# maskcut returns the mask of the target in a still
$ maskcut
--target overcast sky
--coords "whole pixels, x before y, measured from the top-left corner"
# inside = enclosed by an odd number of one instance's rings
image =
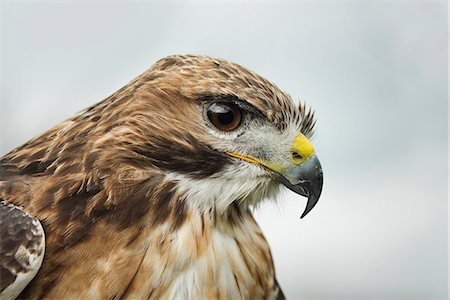
[[[323,195],[316,208],[304,219],[299,219],[306,200],[288,191],[275,204],[264,205],[256,214],[271,246],[280,283],[289,299],[372,299],[447,299],[447,217],[448,152],[447,51],[447,2],[385,2],[373,2],[193,3],[67,3],[50,2],[37,4],[10,2],[2,5],[0,156],[80,110],[105,98],[142,72],[158,59],[171,54],[203,54],[228,59],[254,70],[291,94],[294,99],[305,101],[315,109],[318,121],[314,142],[324,169],[325,179]]]

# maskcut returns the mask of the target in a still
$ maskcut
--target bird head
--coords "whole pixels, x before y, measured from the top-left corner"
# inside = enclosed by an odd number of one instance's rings
[[[265,198],[274,198],[277,194],[280,184],[309,199],[302,218],[314,207],[320,197],[323,179],[321,166],[310,141],[314,125],[313,113],[302,105],[296,106],[290,96],[262,77],[236,64],[224,60],[201,56],[170,56],[159,61],[129,85],[132,90],[132,101],[126,100],[127,104],[122,104],[122,112],[126,112],[127,133],[134,136],[129,139],[133,153],[145,162],[155,167],[176,184],[176,189],[185,196],[189,204],[201,209],[208,209],[213,206],[218,211],[224,211],[233,203],[241,205],[253,205]],[[121,129],[121,138],[127,137]]]
[[[113,191],[107,198],[106,203],[114,203],[126,189],[133,195],[132,186],[150,186],[148,179],[156,174],[166,182],[171,182],[160,189],[176,191],[177,197],[184,199],[183,204],[201,211],[213,210],[220,214],[226,212],[230,206],[248,207],[260,203],[262,199],[275,198],[282,184],[299,195],[309,198],[302,218],[314,207],[320,197],[323,180],[321,166],[310,141],[315,123],[312,112],[303,105],[297,106],[289,95],[262,77],[236,64],[224,60],[201,56],[169,56],[157,62],[148,70],[105,100],[84,111],[55,129],[55,144],[66,144],[56,157],[56,173],[62,175],[74,169],[73,164],[82,167],[88,175],[87,182],[95,182],[97,177],[107,189]],[[77,141],[83,142],[84,157],[77,159]],[[157,189],[146,193],[150,195],[161,192]]]

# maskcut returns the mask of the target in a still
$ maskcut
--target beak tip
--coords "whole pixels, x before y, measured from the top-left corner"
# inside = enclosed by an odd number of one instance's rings
[[[309,213],[311,211],[307,211],[305,210],[300,217],[300,219],[304,219],[304,217],[306,217]]]
[[[316,205],[321,195],[323,184],[323,173],[320,162],[315,155],[314,155],[301,165],[292,167],[279,179],[281,183],[294,192],[308,198],[306,207],[300,218],[304,218]]]
[[[319,193],[319,195],[315,195],[308,197],[307,204],[305,209],[300,218],[301,219],[302,219],[312,211],[312,210],[316,205],[319,199],[320,195]]]

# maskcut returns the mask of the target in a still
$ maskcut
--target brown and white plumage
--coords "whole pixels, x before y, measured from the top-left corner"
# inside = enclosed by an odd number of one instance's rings
[[[307,139],[312,133],[314,124],[313,115],[303,106],[297,107],[288,95],[266,80],[245,68],[224,60],[201,56],[170,56],[159,61],[144,73],[108,98],[49,130],[0,159],[0,198],[4,206],[23,210],[31,220],[40,220],[45,232],[45,258],[37,275],[18,297],[26,299],[110,299],[114,298],[147,299],[274,299],[283,295],[277,284],[269,246],[252,216],[250,206],[266,198],[274,198],[278,192],[280,175],[288,187],[301,194],[314,198],[311,209],[320,195],[320,190],[310,193],[309,188],[296,186],[287,172],[292,164],[297,168],[307,165],[312,154]],[[225,132],[217,129],[209,122],[206,111],[211,103],[230,103],[242,111],[242,121],[237,129]],[[5,256],[0,254],[0,274],[9,270],[5,265]],[[299,155],[301,161],[293,162],[292,153]],[[319,164],[313,176],[322,176]],[[7,224],[1,226],[20,226],[14,222]],[[0,280],[4,294],[4,275]]]
[[[43,260],[45,249],[45,235],[41,224],[38,219],[29,215],[15,205],[0,201],[0,264],[0,283],[1,299],[15,299],[19,294],[35,276],[41,266]]]

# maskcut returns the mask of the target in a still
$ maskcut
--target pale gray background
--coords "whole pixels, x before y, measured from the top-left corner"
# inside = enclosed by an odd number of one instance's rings
[[[185,53],[203,54],[225,58],[241,64],[268,78],[297,99],[305,100],[315,108],[318,119],[315,143],[324,168],[325,184],[322,198],[315,210],[304,220],[299,219],[306,201],[291,193],[285,193],[278,205],[266,204],[256,215],[271,245],[280,283],[289,299],[400,299],[447,299],[447,150],[447,2],[382,2],[186,3],[65,3],[50,2],[38,4],[10,2],[2,5],[1,141],[0,156],[39,133],[87,106],[103,99],[143,71],[158,59],[170,54]]]

